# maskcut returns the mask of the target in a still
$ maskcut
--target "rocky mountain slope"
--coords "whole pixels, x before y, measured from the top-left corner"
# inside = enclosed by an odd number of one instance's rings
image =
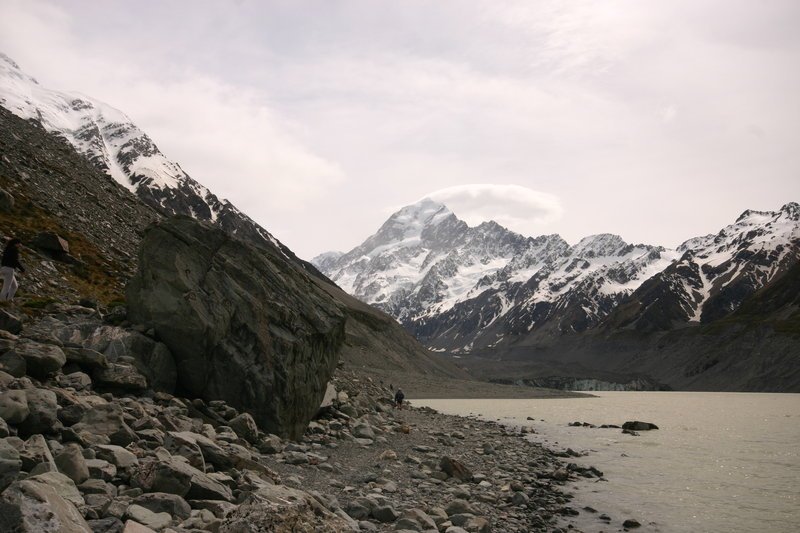
[[[157,149],[152,140],[120,111],[86,96],[44,89],[8,57],[0,53],[0,117],[3,127],[4,156],[0,162],[0,188],[5,184],[13,197],[18,197],[17,208],[6,215],[8,234],[22,235],[26,241],[46,229],[65,237],[89,267],[89,271],[55,262],[43,267],[65,272],[70,283],[35,283],[41,294],[88,296],[104,302],[124,300],[123,288],[136,268],[136,251],[146,224],[166,216],[183,215],[214,224],[228,233],[267,251],[279,250],[287,262],[302,271],[342,306],[348,318],[341,356],[344,363],[382,372],[422,373],[468,379],[467,373],[447,361],[434,357],[387,316],[358,302],[338,289],[312,265],[297,258],[294,253],[231,204],[221,200],[191,178]],[[34,278],[47,279],[38,262],[34,263]],[[22,199],[42,208],[32,213]]]
[[[27,74],[9,57],[0,52],[0,105],[22,118],[35,120],[46,130],[66,140],[92,164],[138,197],[145,203],[164,215],[184,214],[203,221],[215,222],[228,231],[268,239],[272,237],[226,200],[221,200],[205,187],[194,180],[176,163],[166,158],[150,137],[131,121],[123,112],[93,98],[77,93],[57,91],[42,87],[34,78]]]
[[[21,237],[25,245],[22,257],[27,271],[21,282],[21,294],[35,295],[39,298],[75,301],[82,297],[105,303],[122,301],[126,282],[136,269],[136,253],[144,227],[162,217],[84,159],[67,143],[0,107],[0,187],[6,200],[0,212],[0,236],[4,241],[11,236]],[[57,234],[68,242],[68,253],[39,246],[36,237],[43,234]]]
[[[530,383],[554,385],[584,380],[593,388],[657,388],[664,385],[702,387],[705,377],[691,382],[673,375],[664,368],[609,355],[604,338],[613,337],[615,349],[622,355],[638,349],[647,352],[660,335],[641,336],[621,344],[615,344],[628,331],[666,333],[697,325],[715,323],[730,316],[756,294],[778,282],[800,262],[800,205],[791,202],[775,212],[748,211],[716,234],[690,239],[674,250],[648,245],[631,245],[614,235],[602,234],[588,237],[571,247],[558,236],[522,237],[492,222],[470,228],[442,205],[426,199],[393,214],[377,233],[348,253],[327,253],[312,261],[347,291],[396,317],[408,330],[432,349],[456,355],[477,373],[506,381],[508,377],[524,375]],[[502,366],[484,359],[503,360]]]

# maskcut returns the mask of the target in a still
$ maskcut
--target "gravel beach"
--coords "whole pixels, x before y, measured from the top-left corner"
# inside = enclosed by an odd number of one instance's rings
[[[416,397],[566,397],[568,393],[408,375],[372,375],[342,367],[337,370],[317,414],[297,441],[260,431],[251,415],[220,400],[202,400],[150,389],[135,356],[117,356],[113,363],[101,352],[75,345],[71,335],[64,342],[53,336],[53,331],[93,331],[95,341],[134,338],[142,342],[129,344],[132,355],[152,344],[138,332],[97,324],[91,309],[60,305],[27,325],[25,337],[2,331],[0,366],[0,530],[27,533],[317,533],[351,531],[420,531],[442,533],[526,532],[577,529],[572,519],[582,512],[574,507],[564,485],[580,477],[602,478],[602,473],[570,463],[570,454],[546,449],[526,439],[531,429],[441,414],[430,409],[413,407]],[[397,410],[392,401],[395,387],[402,386],[411,405]]]

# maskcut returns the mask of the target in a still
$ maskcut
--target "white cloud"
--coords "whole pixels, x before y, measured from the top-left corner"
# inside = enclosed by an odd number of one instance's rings
[[[553,195],[517,185],[479,184],[469,184],[450,187],[433,192],[425,196],[448,206],[461,219],[473,226],[485,221],[492,220],[523,235],[536,235],[549,225],[559,220],[564,212],[559,198]]]
[[[296,127],[262,102],[263,96],[254,91],[231,86],[220,81],[199,75],[187,75],[178,81],[132,80],[126,88],[117,88],[116,92],[122,100],[130,103],[126,108],[129,115],[152,136],[168,158],[179,161],[187,172],[218,195],[227,199],[264,224],[277,223],[279,218],[293,212],[305,212],[307,203],[321,199],[345,177],[336,163],[316,155],[295,136]]]

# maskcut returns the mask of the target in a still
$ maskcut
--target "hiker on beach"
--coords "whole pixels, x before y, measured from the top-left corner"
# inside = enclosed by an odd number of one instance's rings
[[[3,281],[2,291],[0,291],[0,301],[11,301],[16,293],[18,286],[15,276],[15,272],[17,269],[24,274],[25,270],[20,262],[19,257],[19,247],[21,244],[21,240],[17,238],[13,238],[8,241],[3,251],[0,271],[0,275]]]
[[[395,407],[399,409],[402,409],[403,402],[404,398],[404,394],[402,390],[398,388],[394,397]]]

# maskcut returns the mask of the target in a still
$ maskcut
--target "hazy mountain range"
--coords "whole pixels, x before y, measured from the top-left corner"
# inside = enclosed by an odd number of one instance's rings
[[[371,236],[348,253],[332,252],[317,256],[312,263],[346,292],[392,316],[429,349],[453,357],[487,377],[561,385],[563,378],[599,380],[597,387],[636,381],[644,387],[658,386],[769,389],[772,372],[798,367],[800,316],[795,292],[785,298],[775,291],[794,290],[800,256],[800,205],[790,202],[773,212],[747,211],[716,234],[690,238],[675,250],[652,244],[631,244],[616,235],[598,233],[571,245],[558,235],[523,236],[490,221],[471,228],[444,205],[427,199],[397,211]],[[233,234],[278,246],[295,264],[315,276],[320,274],[229,202],[218,198],[161,153],[152,140],[123,113],[90,97],[43,88],[8,57],[0,53],[0,105],[69,142],[85,158],[162,215],[180,214],[215,223]],[[748,345],[731,338],[730,330],[769,322],[770,326]],[[767,370],[759,347],[770,345],[777,363]],[[358,317],[367,312],[352,300],[346,303]],[[683,354],[681,360],[670,363],[663,350]],[[800,377],[789,379],[782,387],[800,387]],[[766,304],[765,313],[752,312]]]

